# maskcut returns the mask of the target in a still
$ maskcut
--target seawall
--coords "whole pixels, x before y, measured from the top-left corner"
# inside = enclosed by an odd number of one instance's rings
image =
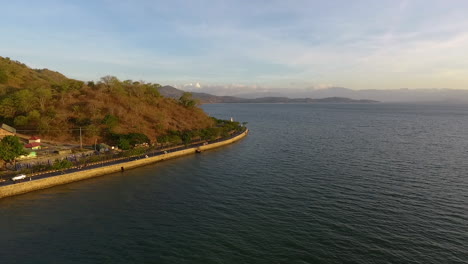
[[[221,147],[235,142],[243,138],[248,134],[249,130],[247,129],[246,131],[232,138],[218,142],[198,147],[195,147],[147,158],[107,166],[60,175],[31,181],[27,181],[5,186],[0,187],[0,199],[5,197],[17,195],[33,191],[73,182],[83,180],[116,172],[120,172],[122,166],[126,170],[173,158],[195,153],[199,150],[203,151]]]

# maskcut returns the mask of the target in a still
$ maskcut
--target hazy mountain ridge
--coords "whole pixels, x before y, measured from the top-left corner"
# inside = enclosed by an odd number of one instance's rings
[[[373,100],[357,99],[359,100],[342,97],[330,97],[318,99],[306,98],[291,98],[287,97],[271,96],[255,98],[244,98],[232,96],[218,96],[206,93],[192,92],[193,98],[197,99],[202,103],[377,103],[378,101]],[[184,93],[184,91],[170,86],[164,86],[159,88],[159,92],[166,97],[177,99]]]
[[[209,86],[191,90],[194,92],[207,92],[219,96],[223,96],[228,94],[237,97],[251,99],[262,97],[277,97],[300,98],[317,98],[342,97],[357,100],[363,99],[368,100],[374,100],[384,102],[437,102],[460,103],[468,103],[468,90],[453,89],[445,88],[432,88],[410,89],[405,88],[399,89],[382,90],[378,89],[355,90],[341,87],[332,87],[320,89],[308,88],[294,88],[284,89],[278,88],[274,89],[260,88],[256,88],[246,89],[245,87],[237,91],[231,88],[226,88],[222,86]]]

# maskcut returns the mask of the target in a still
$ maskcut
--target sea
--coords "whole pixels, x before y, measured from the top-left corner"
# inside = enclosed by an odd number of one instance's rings
[[[250,131],[247,137],[229,146],[195,155],[187,156],[135,169],[0,200],[0,263],[272,263],[468,263],[468,105],[420,104],[379,104],[204,104],[203,109],[211,116],[245,122]]]

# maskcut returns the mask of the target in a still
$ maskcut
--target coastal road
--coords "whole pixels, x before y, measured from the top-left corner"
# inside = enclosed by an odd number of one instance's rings
[[[72,173],[82,171],[108,166],[112,165],[123,164],[130,161],[147,158],[145,156],[153,157],[162,155],[166,153],[170,153],[190,148],[196,148],[204,145],[205,142],[198,142],[184,147],[184,145],[168,149],[157,150],[146,153],[141,155],[125,158],[118,158],[118,160],[114,160],[98,162],[86,166],[81,168],[72,168],[61,171],[48,172],[41,174],[32,176],[28,176],[25,180],[13,181],[9,179],[3,182],[0,182],[0,187],[14,184],[22,182],[32,181],[40,179]],[[245,131],[242,131],[234,133],[227,138],[218,139],[210,141],[206,141],[206,145],[207,144],[211,144],[227,140],[239,135]]]

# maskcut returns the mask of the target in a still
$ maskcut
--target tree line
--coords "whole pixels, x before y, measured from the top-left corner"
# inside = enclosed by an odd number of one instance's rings
[[[187,146],[194,142],[202,140],[209,141],[228,137],[234,133],[243,131],[245,128],[245,121],[242,125],[238,122],[234,122],[213,118],[217,125],[211,128],[189,131],[169,131],[166,135],[159,137],[157,142],[151,142],[147,136],[141,133],[119,134],[112,134],[116,139],[117,144],[119,148],[125,151],[118,155],[121,157],[128,157],[137,155],[141,155],[151,150],[164,147],[179,145],[183,144]],[[0,142],[0,158],[5,164],[10,163],[14,163],[19,156],[29,153],[24,149],[23,144],[17,136],[5,136]],[[58,170],[69,168],[76,165],[67,159],[57,159],[53,164],[45,165],[37,165],[34,169],[35,171],[42,170],[49,170],[53,169]],[[90,163],[103,160],[100,156],[91,156],[82,160],[81,163]],[[147,143],[146,148],[140,145]]]

